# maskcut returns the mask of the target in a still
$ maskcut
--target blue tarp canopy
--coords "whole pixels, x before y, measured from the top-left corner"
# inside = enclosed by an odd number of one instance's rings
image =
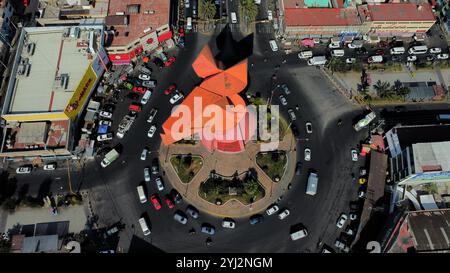
[[[98,129],[98,132],[96,133],[102,134],[107,133],[108,127],[107,125],[100,125]]]

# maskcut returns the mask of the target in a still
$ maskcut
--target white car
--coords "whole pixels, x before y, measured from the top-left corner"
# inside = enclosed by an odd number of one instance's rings
[[[56,169],[57,165],[57,163],[55,162],[51,163],[49,163],[44,165],[43,168],[43,170],[50,171],[52,171]]]
[[[16,169],[16,171],[17,174],[26,174],[31,173],[32,169],[32,167],[30,166],[22,166]]]
[[[348,216],[344,213],[342,213],[338,219],[336,226],[339,228],[342,228],[345,224],[348,218]]]
[[[307,122],[306,125],[306,129],[307,133],[311,134],[312,132],[312,123],[311,122]]]
[[[276,205],[274,205],[270,207],[266,210],[267,215],[269,215],[269,216],[275,213],[279,210],[279,207]]]
[[[150,182],[150,175],[149,168],[147,167],[145,168],[144,169],[144,178],[146,182]]]
[[[155,132],[156,132],[156,126],[154,125],[152,125],[149,130],[148,133],[148,137],[151,138],[153,137]]]
[[[340,42],[332,42],[327,46],[331,49],[341,48],[339,47],[341,47]]]
[[[408,62],[412,62],[417,60],[417,56],[413,55],[409,56],[408,55],[407,60]]]
[[[281,96],[280,94],[279,99],[283,106],[286,106],[287,104],[288,103],[286,98],[282,95]]]
[[[334,246],[339,249],[341,250],[345,250],[347,247],[344,242],[343,242],[338,239],[336,239]]]
[[[447,54],[439,54],[435,57],[440,60],[444,60],[449,58],[449,55]]]
[[[438,54],[442,52],[441,48],[430,48],[429,51],[429,53],[436,54]]]
[[[155,182],[159,191],[160,191],[164,190],[164,186],[160,177],[159,177],[155,179]]]
[[[356,62],[356,58],[347,58],[346,61],[347,64],[352,64]]]
[[[230,218],[224,218],[222,223],[222,227],[225,228],[234,229],[235,227],[235,221]]]
[[[356,213],[351,213],[349,214],[350,220],[352,220],[353,221],[357,219],[358,218]]]
[[[290,211],[287,209],[285,209],[278,214],[278,218],[281,220],[283,220],[290,215]]]
[[[150,75],[149,75],[142,73],[138,75],[138,78],[141,80],[146,81],[150,80]]]
[[[295,121],[296,120],[296,116],[293,110],[294,109],[288,109],[288,113],[291,120],[291,121]]]
[[[142,160],[146,160],[147,155],[148,153],[148,149],[146,148],[145,147],[142,151],[140,158]]]
[[[305,148],[304,153],[304,160],[306,161],[310,161],[311,159],[311,150],[309,148]]]
[[[181,93],[177,92],[175,92],[172,97],[171,97],[169,101],[171,104],[175,104],[178,101],[184,97]]]
[[[97,141],[102,142],[100,141],[104,141],[111,140],[113,137],[112,133],[109,133],[105,134],[101,134],[97,136]]]
[[[113,124],[112,123],[111,121],[104,120],[100,120],[99,122],[99,126],[105,125],[109,127]]]
[[[149,116],[147,120],[148,123],[151,123],[155,117],[158,111],[156,108],[153,108],[150,112]]]
[[[105,118],[111,119],[112,117],[112,113],[105,111],[100,111],[99,116]]]
[[[351,152],[352,161],[356,161],[354,162],[358,161],[358,154],[356,150],[354,149],[352,149]]]
[[[360,190],[358,193],[358,198],[365,198],[366,194],[363,190]]]

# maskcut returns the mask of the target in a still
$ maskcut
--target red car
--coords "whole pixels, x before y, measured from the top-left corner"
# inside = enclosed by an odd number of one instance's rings
[[[379,47],[384,48],[385,48],[389,47],[389,43],[386,41],[380,41],[378,44]]]
[[[156,194],[153,194],[150,198],[152,202],[152,203],[156,210],[160,210],[161,209],[161,205]]]
[[[174,206],[174,205],[173,201],[172,201],[170,196],[167,194],[166,194],[164,198],[167,205],[171,210]]]
[[[148,90],[147,89],[143,87],[139,87],[135,86],[136,87],[133,87],[132,91],[137,93],[144,94],[146,94],[144,93]]]
[[[129,106],[129,111],[136,112],[136,113],[141,112],[141,107],[140,105],[132,104]]]
[[[175,90],[176,90],[177,87],[176,84],[173,84],[169,86],[164,92],[164,94],[168,95]]]
[[[168,60],[163,64],[167,67],[171,66],[174,62],[176,58],[175,57],[172,57],[168,58]]]

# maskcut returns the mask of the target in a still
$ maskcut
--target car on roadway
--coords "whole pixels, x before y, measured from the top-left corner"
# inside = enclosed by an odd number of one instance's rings
[[[281,94],[280,96],[279,94],[279,99],[282,105],[285,106],[288,104],[287,99]]]
[[[145,81],[147,81],[151,79],[150,76],[150,75],[144,73],[141,73],[138,75],[138,79]]]
[[[140,72],[148,75],[151,75],[152,71],[151,68],[145,67],[146,66],[141,66],[139,69]]]
[[[156,87],[157,83],[156,80],[144,80],[146,81],[142,81],[142,86],[149,88],[153,88]]]
[[[174,204],[172,199],[170,195],[168,194],[166,194],[164,198],[165,202],[169,209],[170,209],[174,208]]]
[[[346,61],[347,64],[352,64],[356,62],[356,58],[347,58]]]
[[[105,125],[109,127],[111,127],[112,123],[111,121],[107,120],[100,120],[99,122],[99,126]]]
[[[449,55],[447,54],[439,54],[435,57],[440,60],[444,60],[449,58]]]
[[[283,220],[290,215],[290,211],[287,209],[282,210],[278,215],[278,218],[281,220]]]
[[[202,224],[201,228],[201,232],[209,235],[214,235],[215,233],[215,228],[212,226],[208,224]]]
[[[363,176],[367,174],[367,172],[366,168],[362,167],[359,169],[359,173],[362,177]]]
[[[407,56],[407,61],[409,62],[413,62],[417,60],[417,56],[413,55],[409,55],[411,56]]]
[[[149,168],[147,167],[145,168],[144,169],[144,178],[146,182],[150,182],[150,175]]]
[[[296,165],[296,170],[295,168],[296,175],[300,175],[301,173],[302,164],[299,160]]]
[[[338,239],[337,238],[334,245],[337,249],[342,250],[346,250],[347,248],[346,244],[340,240]]]
[[[174,83],[175,84],[171,84],[168,88],[164,90],[164,94],[168,95],[170,94],[177,89],[177,85]]]
[[[104,141],[111,140],[113,137],[112,133],[107,133],[105,134],[99,134],[97,137],[97,141],[101,142]]]
[[[311,122],[307,122],[305,126],[306,128],[306,132],[310,134],[312,133],[312,123]]]
[[[184,97],[183,94],[179,93],[181,92],[175,91],[173,95],[172,96],[169,101],[171,104],[175,104],[176,102],[180,100]]]
[[[172,189],[171,194],[172,197],[176,204],[178,204],[182,201],[182,197],[180,193],[175,189]]]
[[[51,162],[53,163],[48,163],[43,166],[43,170],[50,171],[52,171],[56,169],[57,167],[57,163],[55,162]]]
[[[430,48],[429,51],[429,53],[434,54],[438,54],[442,52],[442,49],[440,48]]]
[[[149,149],[145,147],[142,151],[141,154],[140,159],[142,160],[146,160],[147,155],[149,150],[147,150]]]
[[[155,180],[155,182],[159,191],[163,191],[164,189],[164,185],[162,181],[161,177],[157,177]]]
[[[328,46],[328,48],[332,49],[336,49],[341,47],[341,46],[340,42],[331,42]]]
[[[151,168],[152,174],[156,174],[155,175],[159,173],[159,162],[157,158],[156,157],[153,161],[152,167]]]
[[[368,63],[381,63],[383,61],[383,57],[379,55],[373,55],[375,56],[370,56],[367,60]]]
[[[185,225],[186,224],[188,219],[187,218],[181,211],[178,211],[174,213],[174,220],[175,220],[181,224]]]
[[[266,210],[266,214],[269,216],[275,213],[279,210],[279,207],[277,205],[273,205],[271,206]]]
[[[199,212],[196,208],[191,205],[189,205],[186,209],[186,213],[193,218],[196,219],[199,217]]]
[[[307,230],[304,228],[299,230],[298,230],[294,232],[291,232],[290,236],[291,238],[291,240],[295,241],[306,237],[308,234]]]
[[[156,132],[156,127],[155,125],[151,125],[150,130],[149,128],[148,134],[147,134],[149,138],[152,138],[153,137],[155,132]]]
[[[170,66],[175,62],[176,58],[172,56],[173,57],[169,57],[167,61],[164,62],[164,66],[168,67]]]
[[[354,49],[359,49],[363,47],[363,41],[361,40],[355,40],[353,41],[347,45],[349,47],[347,48]]]
[[[348,216],[344,213],[342,213],[338,219],[337,224],[336,222],[336,226],[339,228],[342,228],[345,224],[348,218]]]
[[[355,231],[349,227],[348,226],[345,230],[345,234],[349,236],[351,236],[355,235]]]
[[[225,228],[234,229],[236,225],[234,220],[230,218],[224,218],[222,222],[222,227]]]
[[[264,217],[262,215],[258,214],[254,215],[249,218],[249,221],[251,225],[255,225],[259,223],[262,223],[264,221]]]
[[[349,214],[349,217],[351,221],[353,221],[357,219],[358,218],[356,213],[353,213],[353,212]]]
[[[360,185],[364,185],[367,181],[367,179],[362,177],[360,177],[358,181],[358,182]]]
[[[309,148],[305,148],[304,153],[304,160],[306,161],[310,161],[311,159],[311,150]]]
[[[295,121],[296,120],[296,116],[293,109],[289,108],[288,111],[289,117],[291,121]]]
[[[363,190],[360,190],[358,193],[358,198],[365,198],[366,194]]]
[[[154,119],[158,111],[156,108],[152,108],[150,112],[149,116],[147,120],[148,123],[151,123]]]
[[[352,161],[356,161],[354,162],[358,161],[358,154],[356,150],[357,149],[352,149],[351,151],[351,155]]]
[[[141,86],[136,86],[132,88],[132,91],[136,93],[145,94],[146,91],[148,91],[148,89]]]
[[[161,205],[158,198],[156,194],[152,194],[150,198],[153,205],[156,210],[160,210],[161,209]]]
[[[298,58],[301,59],[307,59],[313,57],[313,52],[309,50],[305,50],[307,51],[302,51],[299,53],[298,54]]]
[[[32,166],[30,165],[28,166],[21,166],[16,169],[16,174],[26,174],[31,173],[32,169]]]
[[[99,116],[103,118],[111,119],[112,117],[112,113],[110,112],[104,111],[100,111]]]
[[[285,83],[284,83],[280,85],[280,87],[286,95],[289,95],[291,92],[287,84]]]

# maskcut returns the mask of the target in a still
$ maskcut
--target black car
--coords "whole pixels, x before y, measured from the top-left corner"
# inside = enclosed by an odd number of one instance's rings
[[[172,188],[171,195],[173,199],[176,204],[180,203],[182,201],[182,197],[180,193],[177,190],[173,189]]]
[[[302,164],[299,160],[299,162],[297,162],[296,167],[296,175],[300,175],[301,173]]]
[[[186,210],[186,213],[192,217],[192,218],[197,219],[199,216],[199,211],[194,207],[190,205],[189,205]],[[181,199],[180,200],[181,202]]]
[[[291,129],[294,136],[297,137],[299,136],[299,131],[296,125],[295,124],[291,124]]]
[[[249,221],[251,225],[255,225],[259,223],[262,223],[264,219],[264,217],[262,215],[258,214],[256,215],[254,215],[249,218]]]
[[[159,172],[159,161],[156,157],[153,161],[151,168],[151,170],[152,174],[158,174]]]
[[[356,54],[360,55],[364,55],[368,53],[367,49],[364,47],[360,47],[362,48],[358,48],[355,50]]]
[[[393,55],[391,56],[391,60],[395,62],[395,61],[399,61],[403,58],[401,56]]]
[[[155,59],[153,61],[154,64],[160,68],[163,68],[164,67],[164,63],[163,60],[158,57],[155,57]]]

